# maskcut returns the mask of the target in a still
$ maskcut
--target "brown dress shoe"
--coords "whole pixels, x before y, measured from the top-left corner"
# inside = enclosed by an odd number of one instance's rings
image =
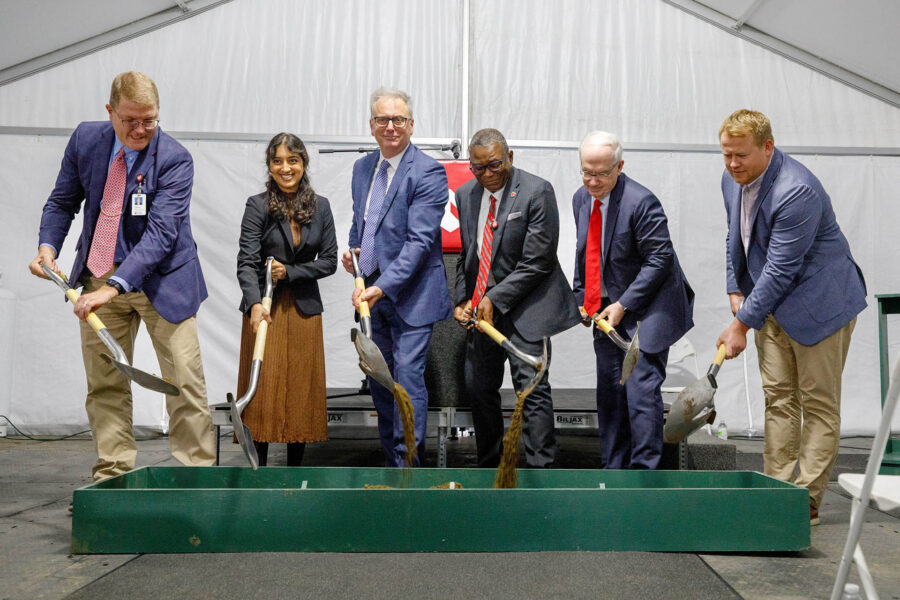
[[[820,521],[817,508],[810,503],[810,525],[812,526],[819,525]]]

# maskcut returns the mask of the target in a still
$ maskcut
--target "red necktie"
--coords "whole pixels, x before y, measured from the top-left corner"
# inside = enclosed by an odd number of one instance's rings
[[[602,214],[600,209],[602,202],[598,199],[594,199],[593,209],[591,213],[586,245],[585,274],[585,287],[584,308],[586,313],[591,317],[601,309],[601,281],[602,259]]]
[[[492,253],[492,248],[493,232],[495,225],[495,221],[496,199],[492,194],[490,197],[490,207],[485,223],[481,247],[478,276],[476,282],[476,288],[471,303],[474,312],[483,297],[486,288],[491,261]]]
[[[95,277],[100,277],[112,269],[126,185],[127,175],[123,146],[117,154],[109,170],[100,207],[100,215],[97,221],[87,263],[87,267]]]

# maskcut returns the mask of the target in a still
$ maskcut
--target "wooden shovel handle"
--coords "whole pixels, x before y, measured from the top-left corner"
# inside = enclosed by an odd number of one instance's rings
[[[489,323],[483,320],[478,321],[478,325],[484,333],[485,333],[493,340],[498,344],[502,346],[506,341],[507,343],[507,338]]]
[[[605,334],[609,335],[613,328],[608,321],[597,316],[598,317],[592,318],[597,325]]]
[[[726,355],[726,348],[724,344],[721,344],[718,348],[716,354],[714,358],[713,363],[719,366],[723,365]]]
[[[498,344],[502,346],[508,339],[489,323],[483,320],[477,320],[473,310],[472,320],[477,323],[479,328]],[[467,301],[465,309],[468,310],[472,308],[471,300]]]
[[[267,333],[268,323],[264,318],[258,325],[254,346],[253,355],[252,359],[263,361],[264,351]],[[267,314],[271,312],[272,298],[270,297],[263,297],[261,303]]]
[[[106,328],[106,327],[99,317],[94,312],[90,312],[87,317],[86,320],[96,333]],[[78,299],[80,295],[75,289],[68,288],[65,293],[68,299],[74,304]]]
[[[367,301],[361,300],[359,302],[359,309],[360,317],[365,318],[370,317],[370,311],[369,306]],[[365,285],[363,277],[355,277],[355,288],[361,291],[365,290]]]

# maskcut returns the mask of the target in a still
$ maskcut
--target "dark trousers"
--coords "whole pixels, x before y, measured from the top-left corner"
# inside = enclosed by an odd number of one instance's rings
[[[407,325],[399,316],[391,300],[383,296],[371,309],[373,340],[379,348],[394,378],[408,393],[413,407],[417,450],[417,455],[414,466],[419,466],[424,459],[426,434],[428,399],[424,376],[427,352],[434,325],[416,326]],[[403,435],[403,428],[392,390],[388,390],[369,377],[369,381],[374,405],[378,416],[378,429],[385,457],[385,464],[389,467],[405,466],[406,450]]]
[[[503,381],[505,361],[509,360],[513,386],[518,391],[524,389],[535,374],[534,369],[514,356],[509,355],[485,334],[473,329],[468,332],[465,365],[465,380],[467,392],[471,403],[475,431],[478,467],[494,468],[498,466],[502,452],[502,438],[505,431],[499,391]],[[551,466],[556,456],[555,426],[549,378],[546,371],[540,382],[524,402],[522,437],[524,441],[526,465],[533,468],[546,468]],[[495,313],[494,326],[520,349],[528,354],[541,355],[542,343],[528,342],[521,338],[503,316]]]
[[[593,341],[596,357],[597,379],[596,397],[598,416],[598,427],[601,440],[601,452],[606,469],[657,469],[662,455],[663,405],[660,388],[665,378],[668,349],[658,353],[646,353],[642,351],[634,370],[624,386],[619,384],[622,362],[626,354],[603,333],[595,328]]]

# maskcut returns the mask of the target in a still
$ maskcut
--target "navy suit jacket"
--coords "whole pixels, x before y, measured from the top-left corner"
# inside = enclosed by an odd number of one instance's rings
[[[268,208],[268,193],[264,192],[251,197],[247,200],[241,226],[237,264],[237,276],[242,292],[241,310],[245,312],[261,300],[265,285],[266,259],[270,255],[285,266],[287,277],[286,281],[279,281],[277,285],[289,285],[294,296],[296,306],[306,315],[321,314],[324,310],[317,281],[336,272],[337,258],[337,244],[332,213],[327,199],[317,195],[315,212],[310,222],[301,225],[300,245],[294,248],[290,221],[286,218],[277,219],[270,214]]]
[[[491,270],[496,284],[485,293],[499,312],[509,317],[514,328],[524,340],[533,341],[559,333],[582,321],[570,287],[558,262],[559,218],[555,194],[550,182],[513,167],[503,193],[496,217],[498,225],[493,233]],[[462,249],[457,261],[456,296],[461,303],[472,296],[475,290],[479,266],[478,244],[484,232],[477,229],[484,187],[473,178],[456,191]]]
[[[193,178],[193,163],[189,151],[159,128],[147,147],[140,152],[128,175],[119,231],[119,247],[124,248],[124,257],[117,251],[115,260],[120,263],[115,275],[137,290],[143,291],[159,314],[169,322],[177,323],[195,314],[207,292],[191,230],[189,212]],[[55,186],[43,210],[39,239],[60,251],[75,214],[84,206],[83,228],[76,246],[76,256],[69,278],[76,283],[83,274],[101,204],[115,133],[110,121],[80,123],[68,142]],[[131,215],[131,194],[135,192],[137,174],[143,175],[143,190],[147,197],[147,216]]]
[[[666,216],[658,199],[646,188],[621,173],[608,199],[607,215],[603,227],[602,278],[611,302],[619,302],[627,309],[622,325],[633,335],[637,320],[641,321],[640,346],[643,351],[657,353],[667,349],[693,326],[692,318],[694,293],[682,271],[669,235]],[[586,241],[593,199],[583,185],[573,196],[573,209],[577,230],[574,289],[577,302],[583,306],[584,293]]]
[[[378,286],[393,303],[399,316],[406,323],[414,327],[427,325],[451,316],[451,306],[442,256],[441,222],[449,195],[446,170],[437,162],[410,143],[387,189],[381,213],[375,223],[376,229],[374,243],[380,274],[373,285]],[[360,159],[354,164],[352,179],[353,217],[349,238],[350,248],[359,248],[365,223],[365,205],[380,154],[378,150]]]
[[[866,290],[862,272],[853,260],[848,243],[836,221],[830,198],[816,177],[804,166],[776,148],[762,182],[753,217],[748,252],[744,251],[740,230],[741,188],[726,170],[722,178],[722,189],[728,221],[726,245],[727,261],[727,292],[744,294],[745,300],[736,317],[750,327],[760,330],[770,312],[791,338],[804,345],[813,345],[839,330],[866,307]]]

